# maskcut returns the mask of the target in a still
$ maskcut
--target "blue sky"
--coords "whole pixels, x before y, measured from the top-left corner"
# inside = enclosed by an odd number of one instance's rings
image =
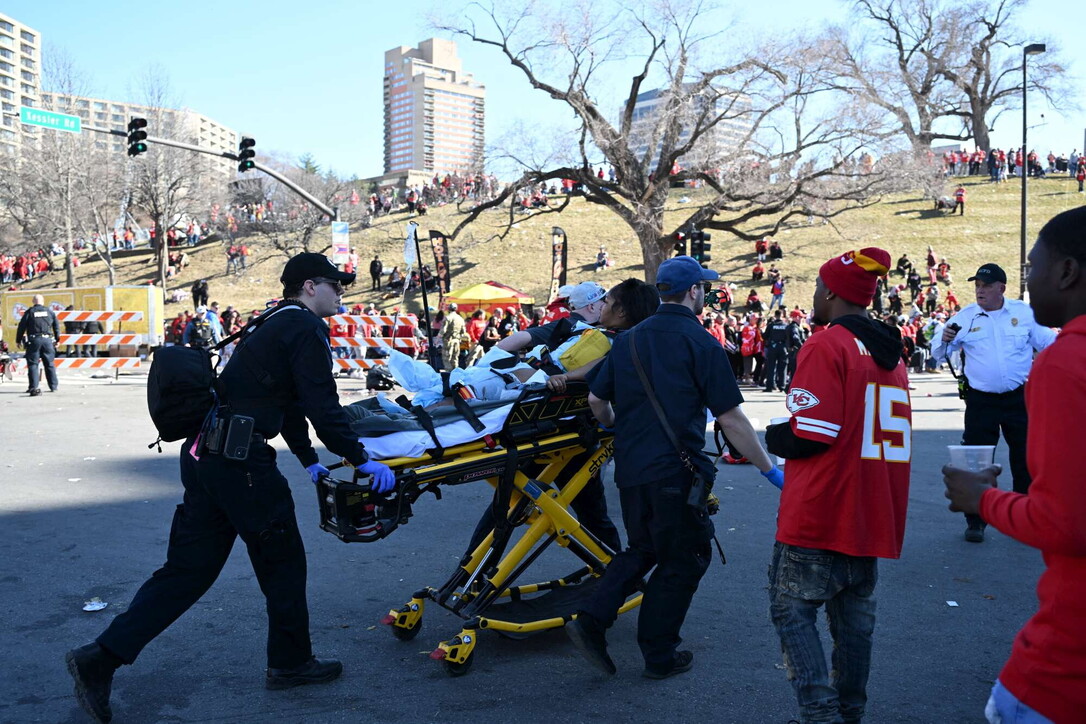
[[[382,143],[381,75],[384,51],[399,45],[413,45],[435,33],[427,27],[427,2],[390,3],[354,0],[260,0],[189,0],[185,3],[120,0],[3,0],[3,12],[39,30],[46,48],[64,48],[89,79],[92,96],[138,101],[134,83],[147,63],[162,67],[168,73],[175,98],[183,104],[258,140],[258,152],[273,151],[295,157],[310,152],[319,164],[347,175],[369,176],[381,173]],[[490,142],[519,125],[538,128],[571,127],[571,115],[561,104],[534,90],[492,49],[460,41],[460,53],[466,70],[487,86],[487,135]],[[730,11],[750,33],[772,33],[844,19],[844,4],[835,0],[779,0]],[[1061,0],[1032,0],[1022,17],[1037,34],[1078,50],[1072,70],[1080,79],[1086,78],[1086,61],[1081,50],[1081,29],[1086,26],[1086,3]],[[1031,100],[1031,124],[1040,123],[1039,113],[1045,113],[1044,124],[1030,131],[1030,144],[1043,154],[1083,148],[1086,112],[1064,113]],[[997,123],[992,143],[1004,147],[1020,143],[1021,114],[1006,113]]]

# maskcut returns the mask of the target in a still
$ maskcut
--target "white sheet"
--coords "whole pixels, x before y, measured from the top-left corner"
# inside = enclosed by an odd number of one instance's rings
[[[387,434],[379,437],[359,439],[371,457],[378,459],[385,459],[397,457],[418,457],[434,447],[433,438],[424,430],[413,430]],[[502,429],[514,403],[510,403],[479,416],[480,422],[485,426],[482,431],[476,432],[468,421],[464,420],[450,423],[437,427],[435,431],[442,446],[446,448],[480,439],[486,435],[496,433]]]

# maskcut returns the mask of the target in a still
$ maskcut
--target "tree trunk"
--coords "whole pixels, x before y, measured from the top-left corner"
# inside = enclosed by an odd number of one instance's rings
[[[671,256],[673,241],[663,235],[663,223],[662,212],[658,213],[650,212],[649,216],[639,218],[635,230],[639,240],[643,258],[645,281],[651,284],[655,282],[657,270],[661,263]]]
[[[166,231],[164,227],[164,216],[156,216],[154,221],[155,225],[155,243],[157,255],[157,284],[165,296],[166,293],[166,272],[168,256]]]
[[[986,109],[981,106],[978,99],[971,99],[971,121],[973,137],[977,148],[987,151],[991,151],[989,132],[986,119]]]

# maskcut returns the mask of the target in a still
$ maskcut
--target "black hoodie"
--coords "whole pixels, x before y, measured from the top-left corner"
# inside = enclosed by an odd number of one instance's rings
[[[830,326],[841,325],[858,338],[868,350],[876,364],[885,369],[893,371],[901,361],[902,342],[899,329],[863,315],[844,315],[832,321]],[[772,453],[786,459],[796,459],[809,457],[823,452],[829,448],[828,444],[797,437],[792,430],[789,422],[768,426],[765,435],[767,449]]]

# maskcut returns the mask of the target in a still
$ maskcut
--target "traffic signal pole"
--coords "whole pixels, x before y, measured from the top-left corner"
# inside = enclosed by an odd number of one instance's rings
[[[326,205],[292,181],[276,171],[258,162],[253,161],[253,168],[262,172],[278,181],[329,217],[333,221],[338,220],[338,210]],[[227,151],[216,151],[198,146],[173,140],[148,136],[143,141],[147,143],[153,143],[232,160],[236,162],[240,160],[237,154]],[[129,132],[98,127],[83,125],[84,130],[116,136],[128,139]]]

